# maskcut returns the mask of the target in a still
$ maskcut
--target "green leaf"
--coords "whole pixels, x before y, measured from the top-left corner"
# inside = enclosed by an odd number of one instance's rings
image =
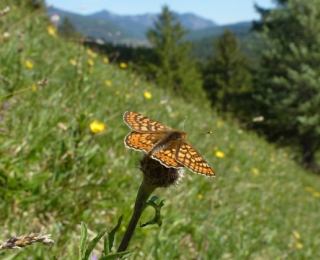
[[[104,238],[104,254],[107,255],[110,253],[109,246],[109,238],[110,237],[106,236]]]
[[[126,251],[115,253],[113,253],[101,258],[100,260],[111,260],[120,258],[129,256],[129,255],[133,253],[133,251],[137,248],[132,249],[127,251]]]
[[[119,230],[122,220],[123,216],[121,216],[118,221],[118,223],[114,229],[109,233],[108,234],[109,240],[108,238],[109,242],[109,249],[108,251],[110,252],[112,248],[114,240],[115,235],[118,230]]]
[[[44,183],[50,178],[52,177],[50,173],[44,172],[46,173],[39,173],[34,175],[32,179],[32,181],[25,183],[27,184],[29,189],[36,189]]]
[[[80,239],[79,256],[79,260],[82,260],[84,254],[86,241],[87,239],[87,227],[85,223],[83,222],[81,222],[81,235]]]
[[[145,209],[148,206],[150,206],[154,208],[155,212],[155,216],[152,220],[145,223],[146,224],[141,224],[140,222],[140,227],[144,227],[150,225],[156,224],[160,227],[162,225],[161,214],[161,209],[165,204],[165,200],[163,200],[157,205],[154,201],[156,200],[155,197],[152,197],[151,200],[147,201],[145,205]]]
[[[100,240],[105,234],[107,230],[108,229],[105,229],[103,230],[97,234],[97,235],[89,244],[85,253],[85,255],[83,259],[84,260],[89,260],[90,255],[97,244]]]

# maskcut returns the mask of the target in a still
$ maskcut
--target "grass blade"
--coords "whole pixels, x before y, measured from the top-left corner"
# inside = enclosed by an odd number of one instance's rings
[[[127,251],[126,251],[115,253],[113,253],[101,258],[100,260],[109,260],[118,259],[124,257],[126,257],[133,253],[133,251],[137,248],[132,249]]]
[[[105,234],[107,230],[108,229],[105,229],[103,230],[97,234],[97,235],[89,244],[85,253],[85,255],[83,259],[84,260],[89,260],[90,255],[97,244],[100,240]]]
[[[118,221],[118,223],[114,229],[109,233],[108,232],[109,248],[109,253],[111,250],[113,245],[114,239],[116,233],[119,229],[122,221],[123,216],[121,216]]]
[[[83,222],[81,222],[81,235],[80,239],[79,254],[79,260],[82,260],[83,259],[84,251],[85,253],[85,248],[87,237],[87,227],[85,223]]]
[[[106,236],[104,238],[104,254],[107,255],[110,253],[109,246],[109,238],[110,237]]]

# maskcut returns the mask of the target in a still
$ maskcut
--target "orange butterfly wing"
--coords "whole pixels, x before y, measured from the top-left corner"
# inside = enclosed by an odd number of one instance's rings
[[[176,150],[176,145],[177,144],[173,143],[172,144],[159,151],[151,156],[153,159],[157,160],[162,164],[167,167],[181,168],[183,165],[176,161],[175,157],[177,149]]]
[[[164,125],[158,122],[138,113],[128,111],[124,113],[123,119],[126,124],[133,130],[139,132],[153,132],[171,129],[171,128]]]
[[[153,133],[142,133],[134,131],[130,133],[125,137],[124,142],[126,147],[141,151],[148,152],[159,139],[159,134]]]
[[[208,163],[205,160],[196,149],[186,142],[182,142],[176,154],[175,159],[175,160],[183,165],[192,171],[196,173],[213,177],[215,174]]]

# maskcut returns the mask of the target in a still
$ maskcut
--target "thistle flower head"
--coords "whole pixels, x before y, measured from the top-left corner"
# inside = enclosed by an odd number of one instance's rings
[[[167,167],[163,165],[158,161],[154,159],[147,155],[143,155],[145,156],[140,160],[140,169],[143,173],[144,181],[147,185],[151,186],[160,187],[166,188],[172,185],[177,185],[182,178],[183,176],[183,167],[179,168]]]

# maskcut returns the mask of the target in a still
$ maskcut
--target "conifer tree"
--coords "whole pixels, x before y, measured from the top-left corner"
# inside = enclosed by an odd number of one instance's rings
[[[280,1],[281,6],[276,9],[261,13],[263,21],[260,29],[268,47],[263,53],[261,65],[262,67],[258,75],[258,83],[256,87],[257,94],[256,99],[260,104],[265,120],[262,125],[265,134],[272,139],[280,139],[286,141],[291,145],[296,144],[302,148],[302,161],[305,166],[310,167],[314,167],[314,152],[319,149],[320,141],[320,27],[320,0],[310,0],[306,1],[292,0],[286,1]]]
[[[183,42],[182,38],[188,31],[183,28],[175,15],[171,12],[167,6],[162,9],[162,13],[158,17],[158,21],[155,21],[154,28],[148,30],[147,37],[153,47],[154,53],[152,63],[149,63],[149,71],[156,80],[159,85],[163,87],[171,88],[178,94],[187,98],[203,95],[201,75],[197,69],[196,64],[189,56],[190,50],[191,48],[189,42]]]
[[[252,88],[252,84],[251,75],[247,67],[246,58],[242,52],[237,39],[233,33],[228,29],[226,29],[221,37],[215,40],[215,51],[216,55],[210,59],[204,70],[204,88],[207,92],[209,97],[211,100],[214,107],[219,111],[224,113],[229,112],[236,113],[240,115],[246,112],[250,108],[247,108],[248,100],[250,96],[249,94]]]
[[[73,37],[77,35],[77,33],[75,27],[71,21],[68,17],[64,17],[63,21],[60,26],[59,24],[58,30],[59,34],[60,34],[65,37]]]

